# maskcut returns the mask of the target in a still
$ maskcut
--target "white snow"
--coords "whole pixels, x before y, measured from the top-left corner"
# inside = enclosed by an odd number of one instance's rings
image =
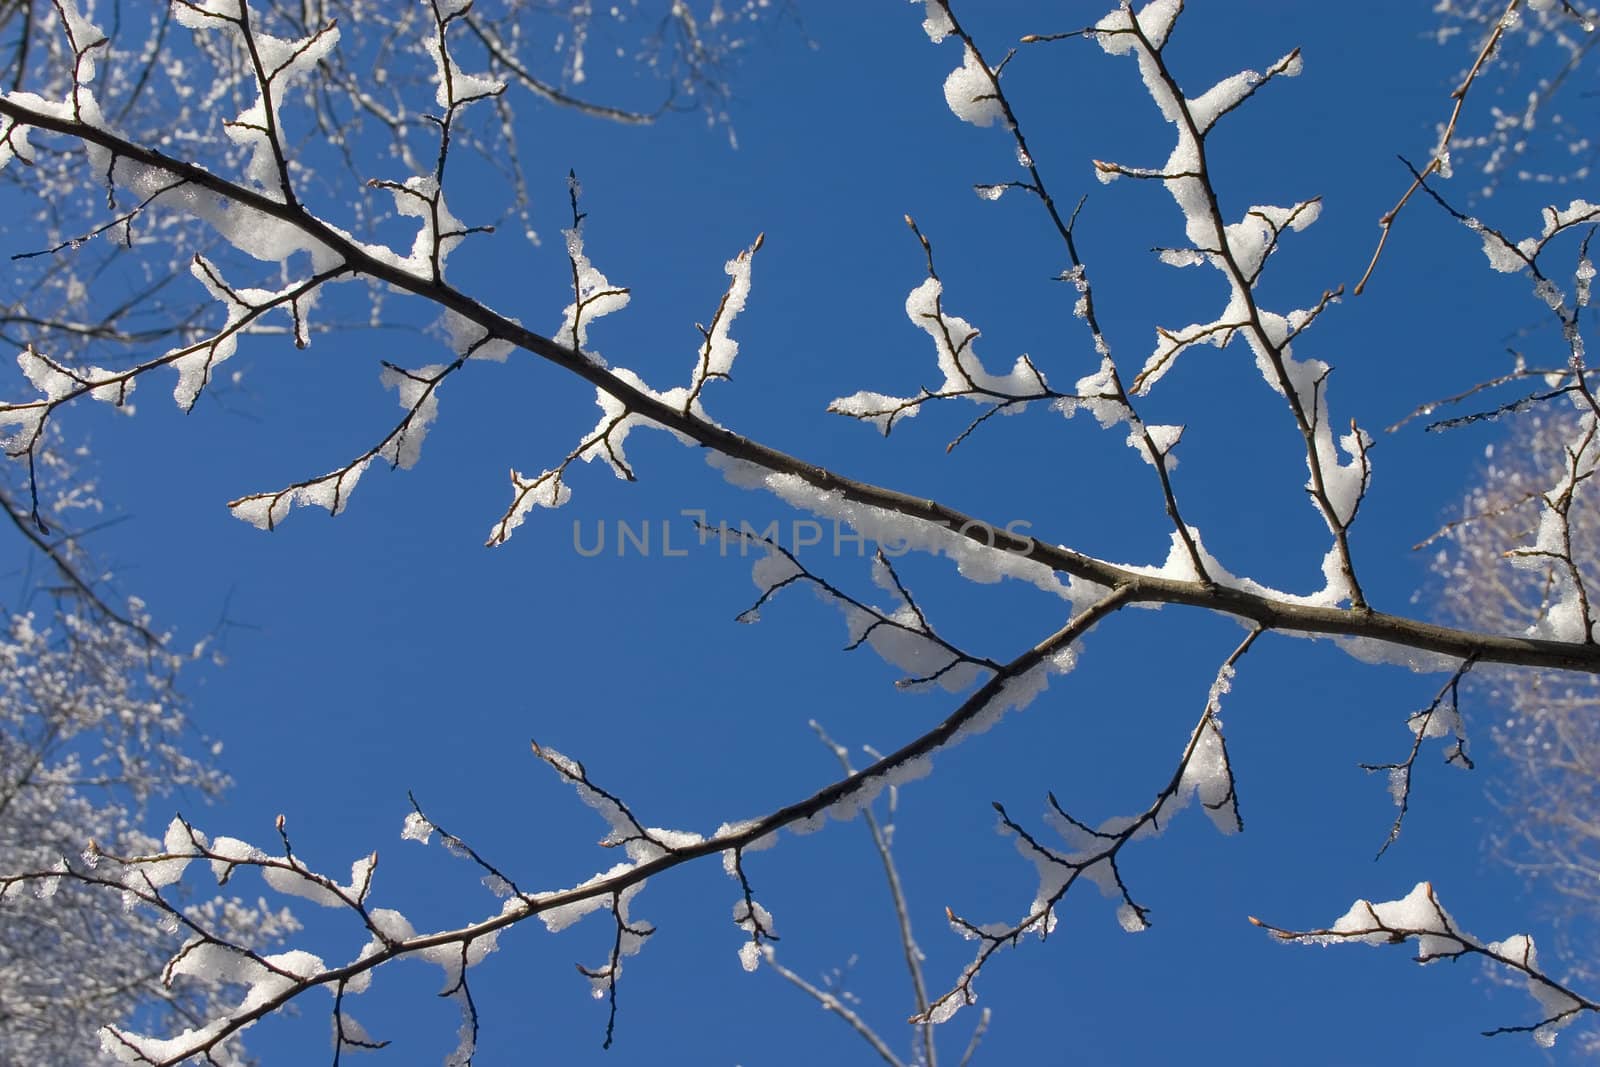
[[[410,469],[417,463],[426,433],[438,415],[438,393],[437,380],[445,368],[441,365],[428,365],[405,374],[387,366],[380,372],[380,383],[386,388],[396,389],[399,407],[413,413],[404,430],[391,439],[379,455],[400,469]]]
[[[298,858],[277,861],[273,864],[260,866],[263,879],[278,892],[306,899],[325,907],[344,907],[363,898],[378,859],[374,853],[356,860],[352,865],[349,885],[324,885],[329,880],[316,875]],[[285,862],[289,867],[277,865]]]
[[[584,252],[581,224],[562,231],[575,277],[575,301],[564,308],[562,321],[553,338],[601,366],[606,365],[598,354],[588,350],[588,329],[593,320],[622,309],[628,305],[631,294],[624,288],[613,286],[604,274],[594,267]]]
[[[922,26],[932,42],[939,43],[947,36],[955,31],[944,0],[924,0],[926,14]],[[912,0],[913,4],[918,0]]]
[[[945,99],[952,112],[961,120],[984,128],[1004,118],[1004,112],[996,93],[992,75],[972,48],[966,46],[962,66],[953,71],[947,78],[944,87]]]

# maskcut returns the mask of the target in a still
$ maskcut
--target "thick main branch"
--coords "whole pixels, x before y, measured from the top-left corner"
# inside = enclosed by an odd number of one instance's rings
[[[220,195],[239,205],[290,225],[339,254],[348,268],[450,310],[489,333],[562,367],[618,400],[630,411],[720,453],[776,473],[795,476],[819,491],[839,493],[846,500],[945,528],[998,551],[1011,552],[1062,573],[1117,590],[1129,602],[1182,604],[1233,615],[1271,629],[1371,639],[1455,658],[1600,674],[1600,646],[1476,633],[1371,610],[1306,605],[1250,591],[1153,575],[1107,562],[1062,546],[1007,534],[1001,524],[991,524],[934,501],[848,478],[686,413],[630,385],[577,352],[504,317],[444,282],[418,276],[374,254],[298,206],[279,203],[195,165],[128,141],[110,132],[0,98],[0,114],[13,122],[69,136]]]

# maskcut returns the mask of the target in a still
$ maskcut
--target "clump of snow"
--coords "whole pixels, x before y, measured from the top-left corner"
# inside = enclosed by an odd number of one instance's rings
[[[427,819],[418,812],[413,811],[407,815],[402,828],[401,840],[409,840],[424,844],[428,843],[435,828]]]
[[[403,469],[411,469],[419,459],[423,441],[438,412],[438,382],[445,368],[441,365],[428,365],[413,371],[403,372],[386,365],[380,373],[380,383],[383,387],[396,389],[399,406],[411,413],[403,430],[392,437],[380,455],[394,466]]]
[[[181,879],[188,865],[205,843],[204,836],[193,830],[180,818],[175,817],[168,825],[163,836],[163,859],[130,867],[125,876],[125,883],[131,887],[159,889],[177,882]]]
[[[1019,356],[1008,374],[997,377],[986,370],[974,349],[980,332],[966,320],[943,310],[941,281],[930,276],[909,293],[905,306],[907,317],[935,343],[938,366],[945,379],[934,395],[963,396],[979,404],[994,404],[998,399],[1043,397],[1048,384],[1026,355]],[[872,391],[863,391],[831,401],[829,410],[870,421],[886,434],[894,421],[917,414],[919,398],[895,397]],[[1021,412],[1023,404],[1014,404],[1004,409],[1008,415]]]
[[[737,926],[753,936],[741,945],[739,956],[743,969],[747,972],[755,972],[763,954],[761,945],[754,935],[759,930],[763,936],[774,934],[775,928],[771,914],[759,902],[749,901],[742,897],[734,903],[733,918]]]
[[[1157,254],[1160,261],[1167,265],[1180,268],[1204,264],[1207,260],[1206,255],[1194,249],[1163,249]]]
[[[1246,70],[1224,79],[1200,96],[1187,102],[1188,111],[1197,130],[1203,135],[1212,127],[1220,116],[1238,105],[1261,83],[1263,76],[1254,70]],[[1302,63],[1299,53],[1290,53],[1274,64],[1272,70],[1285,76],[1293,77],[1301,73]]]
[[[1528,263],[1527,253],[1519,247],[1512,245],[1496,231],[1484,226],[1475,219],[1467,220],[1466,225],[1479,233],[1483,243],[1483,249],[1492,269],[1502,273],[1512,273],[1520,271],[1527,267]]]
[[[253,863],[266,858],[266,854],[256,847],[236,838],[224,836],[218,838],[210,844],[208,851],[213,854],[210,864],[213,875],[220,884],[228,878],[237,865]]]
[[[125,372],[118,372],[94,366],[70,369],[39,352],[30,343],[17,355],[17,363],[27,378],[50,401],[55,402],[86,393],[94,399],[120,406],[135,388],[136,378]]]
[[[373,853],[352,863],[349,885],[341,885],[312,871],[297,857],[278,861],[259,867],[263,878],[277,892],[306,899],[325,907],[344,907],[364,899],[371,883],[371,878],[378,857]]]
[[[1059,399],[1053,406],[1069,418],[1082,409],[1093,415],[1101,427],[1107,429],[1130,418],[1133,413],[1122,399],[1116,383],[1117,375],[1115,364],[1108,356],[1103,356],[1098,370],[1079,379],[1074,386],[1075,397]]]
[[[1221,115],[1241,102],[1261,80],[1260,73],[1247,69],[1224,79],[1200,96],[1189,101],[1189,110],[1196,127],[1202,133],[1207,132]]]
[[[1600,216],[1600,205],[1593,204],[1583,199],[1573,199],[1565,210],[1550,206],[1544,208],[1542,214],[1543,225],[1542,236],[1548,238],[1552,236],[1559,230],[1593,220]]]
[[[1210,580],[1223,587],[1235,589],[1263,598],[1290,604],[1315,607],[1334,607],[1342,593],[1342,589],[1332,584],[1316,593],[1305,595],[1290,594],[1261,584],[1251,579],[1235,576],[1205,548],[1200,530],[1193,526],[1186,526],[1188,535]],[[1174,530],[1170,537],[1169,554],[1163,564],[1157,567],[1132,564],[1115,564],[1120,568],[1135,573],[1182,582],[1196,582],[1202,577],[1196,570],[1194,559],[1187,542]]]
[[[216,28],[219,22],[239,20],[242,16],[240,0],[194,0],[191,2],[175,5],[172,12],[179,24],[192,30],[198,30]]]
[[[1241,221],[1224,227],[1230,252],[1242,273],[1251,279],[1258,274],[1268,253],[1275,247],[1279,236],[1284,230],[1303,231],[1320,217],[1321,203],[1317,200],[1296,203],[1288,208],[1268,205],[1253,205]]]
[[[153,1038],[112,1026],[100,1030],[101,1050],[120,1063],[179,1063],[212,1045],[234,1020],[268,1007],[302,983],[310,981],[327,969],[322,959],[305,951],[292,951],[256,959],[214,942],[193,938],[184,947],[168,966],[165,977],[187,976],[201,977],[214,983],[246,987],[242,1001],[202,1028],[189,1028],[171,1038]],[[235,1062],[226,1049],[211,1048],[210,1058],[225,1057],[218,1062]]]
[[[435,103],[442,109],[451,109],[504,92],[505,84],[487,75],[470,75],[461,70],[443,42],[442,32],[430,33],[423,43],[435,65]],[[441,18],[447,21],[466,7],[465,3],[453,2],[439,6],[456,10],[440,12]]]
[[[1155,466],[1158,462],[1168,470],[1174,469],[1178,463],[1177,457],[1171,454],[1181,438],[1184,428],[1180,425],[1164,425],[1148,426],[1136,422],[1130,429],[1125,443],[1138,453],[1145,463]]]
[[[630,299],[629,290],[612,285],[603,273],[594,267],[584,252],[582,229],[580,224],[562,231],[573,268],[575,283],[575,301],[564,308],[562,321],[553,337],[602,367],[605,363],[598,354],[588,351],[588,329],[593,320],[626,307]]]
[[[1430,883],[1420,882],[1404,898],[1379,904],[1359,899],[1330,929],[1334,934],[1343,935],[1343,939],[1378,945],[1393,943],[1392,931],[1418,938],[1420,962],[1454,954],[1462,943],[1452,919],[1438,902]]]
[[[1460,658],[1430,651],[1411,648],[1373,638],[1336,635],[1332,639],[1342,650],[1360,662],[1372,664],[1385,664],[1403,666],[1417,673],[1436,673],[1455,670],[1460,664]]]
[[[691,377],[690,390],[696,392],[709,378],[728,378],[739,349],[739,343],[730,336],[732,322],[745,309],[751,289],[754,253],[759,250],[764,240],[764,235],[759,235],[752,245],[724,264],[724,270],[731,280],[716,314],[713,325],[707,334]]]
[[[571,491],[564,481],[557,478],[558,470],[546,469],[531,479],[513,468],[510,474],[516,501],[506,517],[491,529],[490,544],[501,543],[524,522],[529,512],[535,507],[553,509],[563,505],[571,498]]]
[[[104,32],[79,10],[78,0],[55,0],[56,9],[61,16],[70,44],[78,58],[75,63],[74,72],[76,82],[75,95],[82,91],[82,87],[94,79],[96,71],[95,51],[106,44],[107,38]]]
[[[444,332],[452,350],[458,354],[474,359],[492,362],[504,362],[515,347],[512,343],[499,338],[490,338],[485,328],[450,309],[446,309],[439,318],[438,327]]]
[[[961,120],[983,128],[1004,119],[1004,111],[997,94],[992,72],[988,70],[971,47],[965,47],[963,65],[948,75],[944,85],[945,99],[952,112]]]
[[[560,932],[589,914],[608,906],[609,900],[605,894],[581,895],[583,890],[591,886],[625,874],[634,869],[634,863],[620,863],[605,871],[600,872],[569,890],[568,894],[574,894],[578,897],[568,903],[542,909],[538,916],[551,933]],[[540,899],[535,899],[535,906],[540,905]]]
[[[1135,18],[1126,6],[1112,12],[1095,24],[1096,40],[1108,54],[1125,54],[1135,48],[1138,43],[1135,30],[1150,42],[1151,47],[1158,50],[1163,47],[1174,23],[1182,8],[1182,0],[1153,0],[1139,11]]]
[[[931,41],[937,44],[953,33],[955,28],[944,0],[923,0],[926,14],[922,26]]]
[[[444,264],[449,254],[465,237],[466,227],[446,206],[444,194],[435,175],[412,176],[398,185],[387,185],[394,197],[397,215],[423,220],[410,253],[395,265],[420,278],[442,281]]]
[[[624,447],[633,427],[660,427],[654,421],[632,413],[624,401],[601,389],[596,390],[596,402],[603,412],[588,445],[578,455],[586,463],[598,458],[604,461],[618,478],[626,480],[632,477]],[[664,394],[656,393],[634,372],[626,368],[616,368],[612,373],[619,380],[646,394],[665,400],[671,398],[671,392]]]
[[[265,494],[246,498],[230,504],[229,510],[236,517],[262,530],[274,529],[288,514],[292,506],[292,494]]]
[[[830,402],[828,409],[835,413],[847,415],[870,423],[887,435],[897,420],[914,417],[921,411],[921,405],[908,403],[907,398],[896,397],[873,391],[862,390],[850,396],[837,398]]]

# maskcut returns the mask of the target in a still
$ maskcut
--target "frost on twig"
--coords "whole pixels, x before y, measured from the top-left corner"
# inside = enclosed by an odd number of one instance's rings
[[[1452,961],[1478,955],[1524,977],[1529,994],[1537,1001],[1542,1016],[1536,1023],[1498,1027],[1484,1032],[1485,1036],[1527,1032],[1542,1048],[1554,1045],[1558,1032],[1584,1013],[1600,1011],[1600,1005],[1564,985],[1540,969],[1534,942],[1528,935],[1514,935],[1501,941],[1483,942],[1464,932],[1439,901],[1430,882],[1420,882],[1402,899],[1381,903],[1359,900],[1329,928],[1299,931],[1285,930],[1250,916],[1250,921],[1283,941],[1322,945],[1357,943],[1374,945],[1401,944],[1410,939],[1417,943],[1416,963],[1426,964],[1442,959]]]
[[[1362,294],[1376,267],[1397,217],[1419,188],[1425,188],[1427,178],[1435,173],[1448,178],[1451,173],[1451,150],[1454,145],[1453,135],[1464,108],[1468,94],[1495,53],[1503,33],[1516,22],[1512,19],[1521,0],[1509,0],[1502,13],[1493,20],[1492,28],[1483,40],[1475,61],[1465,74],[1460,84],[1451,94],[1454,105],[1448,120],[1441,130],[1436,147],[1426,166],[1420,173],[1413,171],[1413,181],[1393,207],[1380,218],[1380,237],[1365,271],[1352,291],[1358,296]],[[1443,0],[1438,10],[1447,10],[1454,0]]]
[[[1438,137],[1428,163],[1419,171],[1412,169],[1412,182],[1395,206],[1380,218],[1381,236],[1355,292],[1359,296],[1372,276],[1399,213],[1430,177],[1451,178],[1462,156],[1472,160],[1484,179],[1478,195],[1489,198],[1503,179],[1514,174],[1520,180],[1559,184],[1590,177],[1596,144],[1583,122],[1575,123],[1552,106],[1573,83],[1587,56],[1600,42],[1595,8],[1570,0],[1440,0],[1433,9],[1443,22],[1436,36],[1441,45],[1463,35],[1475,57],[1449,98],[1454,102],[1447,120],[1438,126]],[[1498,91],[1515,99],[1518,75],[1527,76],[1525,102],[1518,108],[1488,107],[1492,123],[1482,132],[1458,133],[1469,93],[1492,68],[1504,76]],[[1539,172],[1529,167],[1528,148],[1543,139],[1562,146],[1566,173]],[[1542,138],[1528,136],[1535,127],[1541,127]]]

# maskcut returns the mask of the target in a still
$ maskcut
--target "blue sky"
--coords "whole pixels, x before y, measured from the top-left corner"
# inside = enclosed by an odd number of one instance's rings
[[[416,470],[369,472],[343,517],[302,510],[269,536],[230,517],[223,501],[321,473],[366,449],[394,419],[377,362],[438,363],[445,349],[413,330],[321,334],[304,353],[268,338],[241,346],[241,384],[181,416],[151,383],[132,422],[89,408],[70,412],[124,521],[98,543],[122,583],[188,639],[225,620],[226,667],[194,680],[195,716],[238,782],[223,804],[178,800],[197,825],[269,846],[281,811],[301,855],[331,874],[378,849],[375,904],[403,909],[419,928],[458,925],[498,909],[468,865],[398,838],[407,795],[528,887],[566,887],[617,861],[594,845],[605,826],[527,750],[531,738],[578,758],[648,824],[706,832],[811,793],[835,773],[808,719],[851,747],[895,748],[948,714],[958,697],[895,691],[896,670],[846,644],[838,612],[799,590],[779,597],[753,626],[733,621],[757,596],[748,565],[708,550],[616,556],[616,523],[670,525],[675,546],[693,542],[684,509],[759,526],[796,519],[775,499],[731,488],[696,451],[644,431],[629,439],[637,484],[584,466],[562,511],[535,513],[503,549],[481,545],[509,498],[505,470],[553,466],[595,422],[591,389],[526,356],[452,377]],[[916,7],[819,3],[757,35],[733,75],[736,143],[690,114],[631,129],[524,102],[520,136],[542,247],[506,232],[462,246],[450,262],[452,282],[537,329],[553,330],[568,299],[561,242],[568,168],[583,180],[588,254],[634,301],[592,329],[593,347],[661,389],[683,381],[725,283],[721,265],[763,232],[734,378],[707,394],[711,415],[734,429],[852,476],[904,489],[1118,562],[1160,563],[1169,537],[1149,471],[1114,433],[1040,409],[989,424],[949,455],[967,406],[930,409],[886,439],[823,409],[858,388],[903,395],[938,381],[926,336],[905,320],[904,296],[925,277],[908,212],[933,242],[949,311],[975,323],[991,370],[1026,352],[1058,383],[1096,366],[1043,212],[1021,193],[980,202],[971,184],[1018,177],[1007,136],[956,122],[940,91],[961,50],[927,41]],[[1374,864],[1394,812],[1383,782],[1355,766],[1404,756],[1407,713],[1426,705],[1442,679],[1356,663],[1330,645],[1270,636],[1250,653],[1223,708],[1247,831],[1225,839],[1193,811],[1126,855],[1125,875],[1155,926],[1124,935],[1109,902],[1075,890],[1054,937],[997,958],[976,986],[995,1016],[977,1063],[1546,1063],[1573,1055],[1477,1031],[1534,1020],[1533,1002],[1467,963],[1416,968],[1401,950],[1282,948],[1244,920],[1319,927],[1360,897],[1389,900],[1430,878],[1462,926],[1485,938],[1550,931],[1544,901],[1486,855],[1495,754],[1480,735],[1470,776],[1426,749],[1403,838]],[[943,993],[970,954],[942,921],[946,905],[978,921],[1016,920],[1034,894],[1034,871],[994,829],[993,800],[1040,833],[1046,791],[1086,822],[1141,811],[1172,771],[1219,664],[1242,636],[1235,623],[1171,609],[1122,613],[1088,636],[1077,670],[994,731],[936,756],[934,776],[901,791],[895,842],[932,988]],[[1190,91],[1303,46],[1306,68],[1224,120],[1210,143],[1225,213],[1323,195],[1323,217],[1271,260],[1263,300],[1283,312],[1361,275],[1384,212],[1407,184],[1395,152],[1424,159],[1464,52],[1434,46],[1423,6],[1197,4],[1180,20],[1167,55]],[[571,965],[602,963],[612,930],[598,917],[556,936],[524,924],[474,973],[483,1063],[807,1065],[872,1061],[860,1040],[771,973],[739,970],[734,884],[709,863],[655,879],[632,909],[659,931],[623,971],[616,1047],[600,1052],[606,1012]],[[1539,317],[1524,281],[1489,273],[1474,238],[1419,202],[1402,217],[1370,293],[1332,309],[1298,349],[1334,364],[1332,411],[1379,434],[1375,480],[1354,535],[1365,584],[1382,609],[1426,613],[1427,559],[1411,551],[1460,497],[1494,431],[1379,433],[1414,407],[1504,369],[1503,336]],[[1079,234],[1107,334],[1124,369],[1143,362],[1155,328],[1212,318],[1225,295],[1215,274],[1162,267],[1148,249],[1182,240],[1182,217],[1155,185],[1095,182],[1090,159],[1159,166],[1170,137],[1128,62],[1080,41],[1024,49],[1008,69],[1007,87],[1050,187],[1065,205],[1088,193]],[[1149,421],[1188,423],[1176,477],[1189,517],[1229,569],[1299,593],[1317,589],[1326,529],[1303,500],[1304,458],[1288,417],[1239,347],[1192,351],[1142,408]],[[862,825],[837,825],[750,858],[748,874],[779,926],[781,960],[812,980],[845,963],[863,1015],[908,1053],[910,1000],[882,879]],[[1027,587],[962,583],[946,561],[907,557],[900,571],[937,627],[975,652],[1007,660],[1061,624],[1060,603]],[[394,1047],[371,1061],[437,1063],[454,1043],[454,1006],[433,998],[438,971],[415,963],[384,970],[353,1013]],[[1076,28],[1102,15],[1100,7],[989,2],[957,10],[993,57],[1024,33]],[[328,1001],[319,992],[248,1035],[263,1062],[308,1062],[326,1049]],[[331,960],[352,957],[364,938],[342,916],[305,907],[303,945]],[[469,165],[450,203],[469,224],[494,219],[504,191]],[[1508,189],[1483,214],[1517,236],[1536,229],[1539,194]],[[805,558],[839,586],[875,601],[865,559],[818,552]],[[964,1010],[940,1036],[955,1062],[978,1011]],[[595,559],[574,550],[574,526],[613,537]],[[1479,735],[1497,712],[1479,695],[1467,707]]]

